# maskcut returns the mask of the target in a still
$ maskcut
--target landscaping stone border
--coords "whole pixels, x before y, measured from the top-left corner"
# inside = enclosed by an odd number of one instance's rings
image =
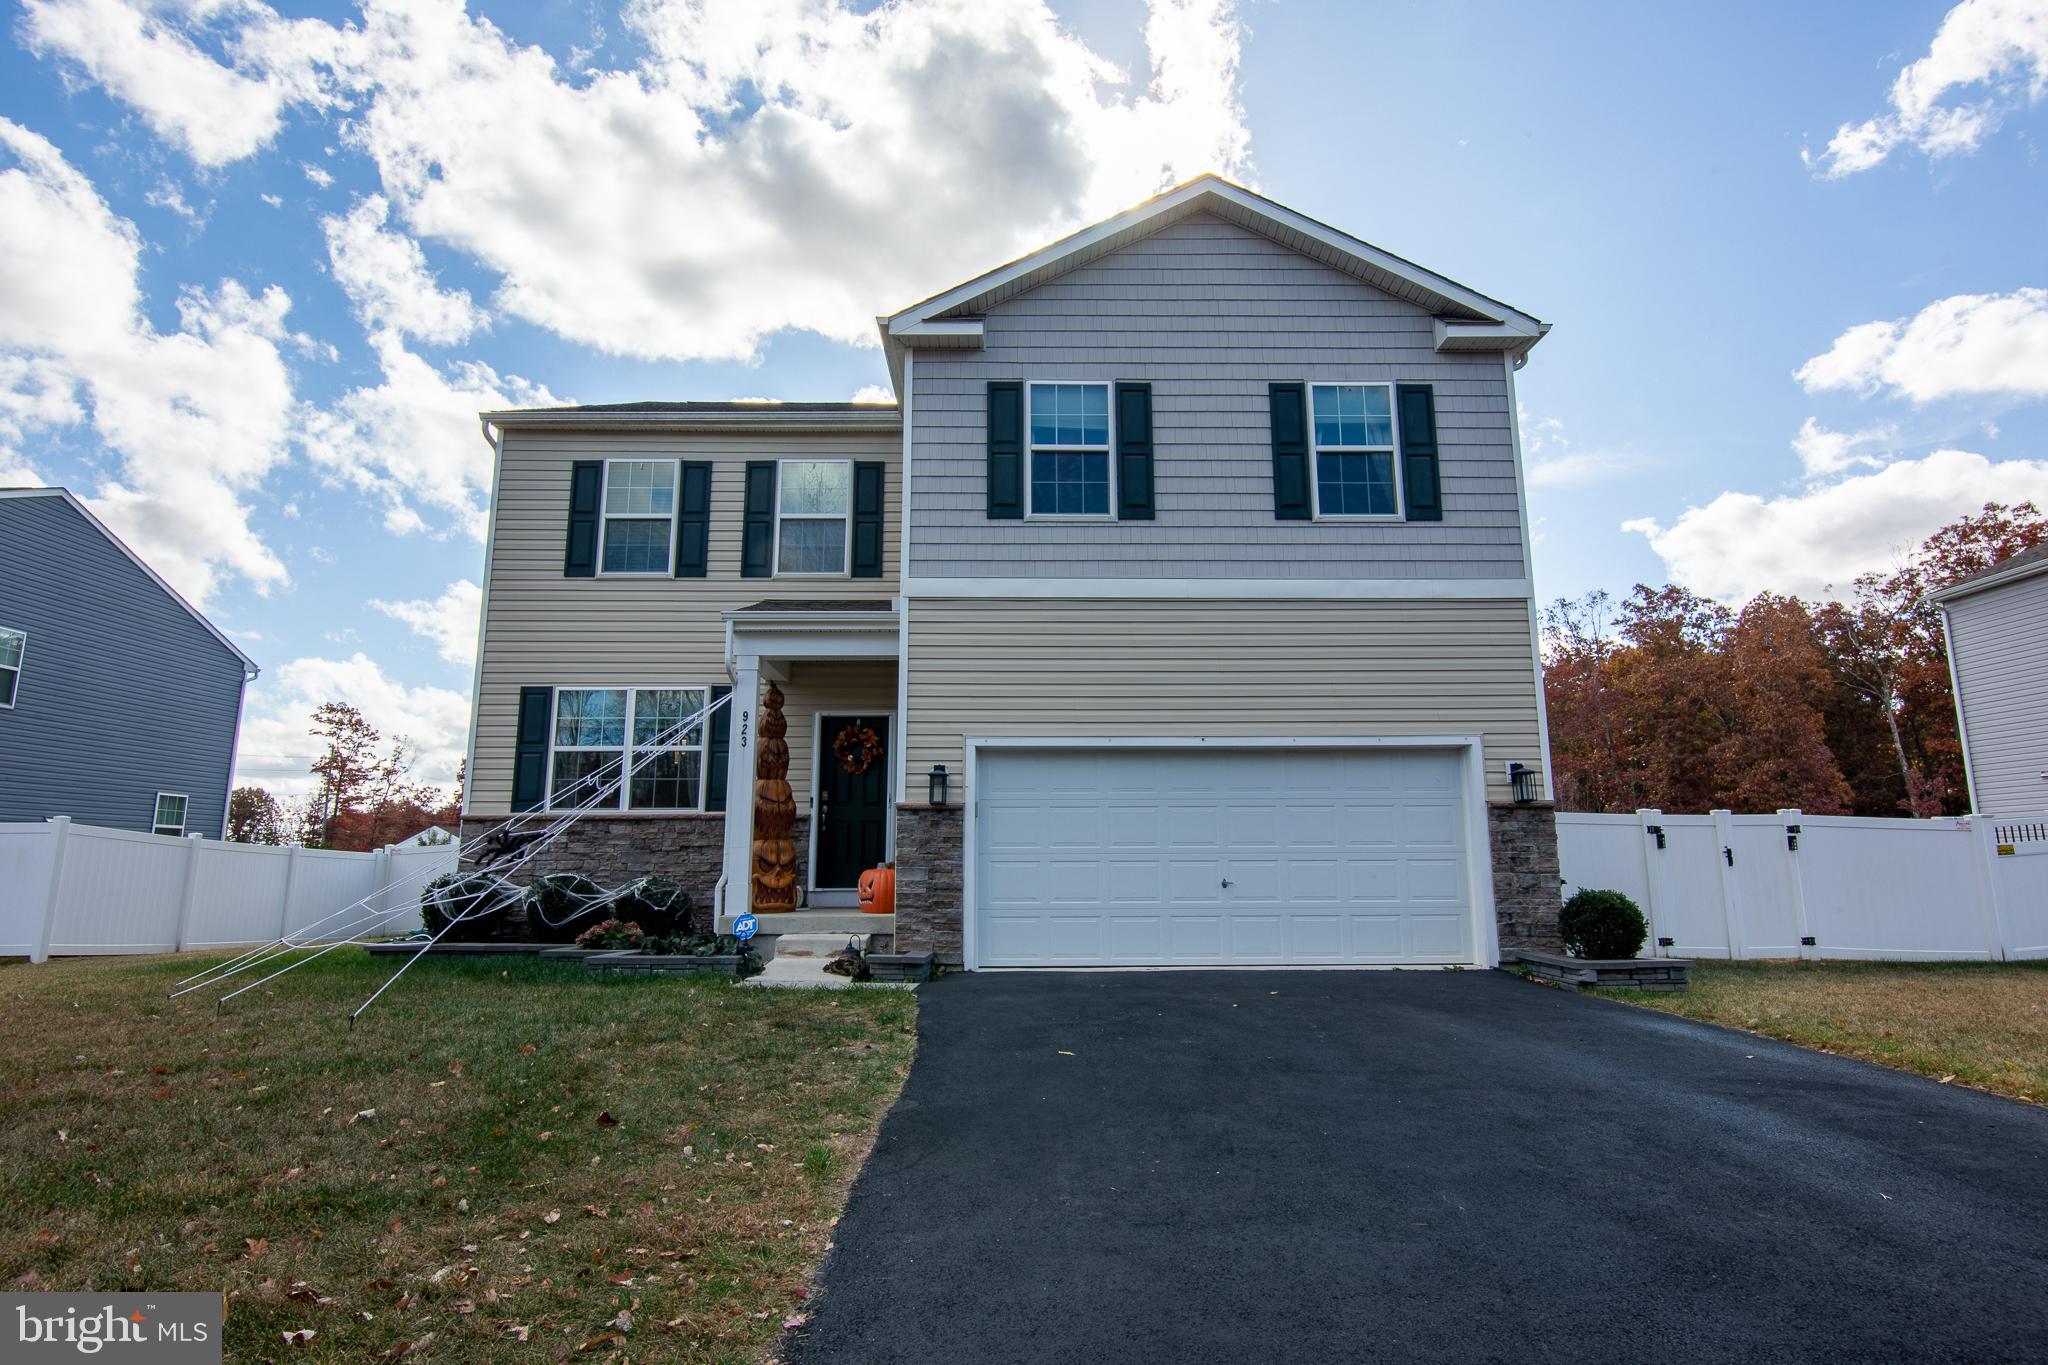
[[[878,982],[923,982],[932,979],[935,963],[935,955],[931,953],[917,954],[902,954],[869,952],[865,956],[872,980]]]
[[[722,973],[728,976],[737,976],[743,958],[736,954],[727,955],[647,954],[635,952],[599,952],[584,961],[585,970],[598,971],[658,973]]]
[[[1581,959],[1558,954],[1525,950],[1502,955],[1504,965],[1518,964],[1527,967],[1538,979],[1581,988],[1681,992],[1688,990],[1688,970],[1692,964],[1690,960],[1657,958],[1616,960],[1606,959]]]

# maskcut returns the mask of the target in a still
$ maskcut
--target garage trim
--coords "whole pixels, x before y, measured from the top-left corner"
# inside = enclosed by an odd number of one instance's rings
[[[1141,750],[1252,750],[1286,748],[1325,750],[1404,750],[1459,751],[1463,763],[1468,889],[1472,915],[1473,968],[1489,968],[1499,963],[1498,933],[1493,894],[1482,737],[1474,735],[1363,736],[1086,737],[988,736],[964,736],[967,799],[963,817],[962,957],[965,970],[981,970],[976,923],[976,830],[980,801],[979,754],[983,749],[1023,749],[1082,750],[1113,748]],[[1030,967],[1015,970],[1231,970],[1227,968],[1152,967],[1137,968]],[[1317,970],[1360,970],[1419,969],[1362,964],[1313,968]]]

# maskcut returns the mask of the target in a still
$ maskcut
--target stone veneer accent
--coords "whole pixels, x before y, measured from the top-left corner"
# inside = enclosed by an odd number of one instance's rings
[[[920,803],[896,806],[896,904],[894,952],[905,954],[933,953],[942,964],[962,964],[964,885],[963,856],[964,814],[960,806],[935,807]]]
[[[1557,921],[1562,902],[1554,805],[1547,803],[1489,804],[1488,825],[1500,953],[1504,961],[1517,951],[1562,952]]]
[[[609,888],[645,875],[662,875],[679,882],[691,899],[691,928],[709,930],[715,887],[722,870],[725,817],[721,814],[630,815],[584,815],[511,878],[523,884],[539,873],[578,872]],[[477,839],[508,816],[473,816],[463,819],[461,833],[465,848],[480,848]],[[792,838],[796,841],[800,886],[807,883],[808,816],[798,815]]]

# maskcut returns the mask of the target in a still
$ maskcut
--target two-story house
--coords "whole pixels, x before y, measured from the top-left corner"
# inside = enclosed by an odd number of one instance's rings
[[[1514,373],[1548,328],[1531,316],[1227,182],[1207,176],[878,322],[898,405],[648,403],[484,413],[497,458],[464,836],[518,811],[574,801],[582,776],[625,757],[637,773],[604,813],[579,819],[544,863],[613,878],[663,871],[727,920],[747,905],[760,702],[769,682],[784,697],[801,882],[812,910],[849,906],[858,872],[887,857],[897,866],[894,924],[895,947],[974,967],[1053,965],[1493,964],[1503,949],[1553,943],[1558,899]],[[663,729],[731,688],[733,699],[690,734]]]
[[[0,489],[0,821],[36,821],[66,815],[86,824],[165,835],[223,837],[244,692],[257,667],[230,639],[180,596],[69,492],[61,488]]]

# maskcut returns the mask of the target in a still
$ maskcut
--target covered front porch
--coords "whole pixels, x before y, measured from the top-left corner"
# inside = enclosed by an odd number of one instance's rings
[[[859,874],[893,857],[895,803],[901,775],[899,711],[900,615],[892,598],[822,601],[770,600],[724,613],[727,669],[734,686],[730,715],[722,870],[716,893],[716,928],[726,932],[741,912],[756,911],[764,938],[793,933],[871,935],[879,948],[894,938],[894,916],[860,914],[856,886]],[[791,813],[787,835],[774,833],[775,813],[759,809],[755,781],[765,742],[779,738],[786,747]],[[791,843],[792,866],[765,866],[756,859],[756,839]],[[771,685],[780,698],[779,726],[763,700]]]

